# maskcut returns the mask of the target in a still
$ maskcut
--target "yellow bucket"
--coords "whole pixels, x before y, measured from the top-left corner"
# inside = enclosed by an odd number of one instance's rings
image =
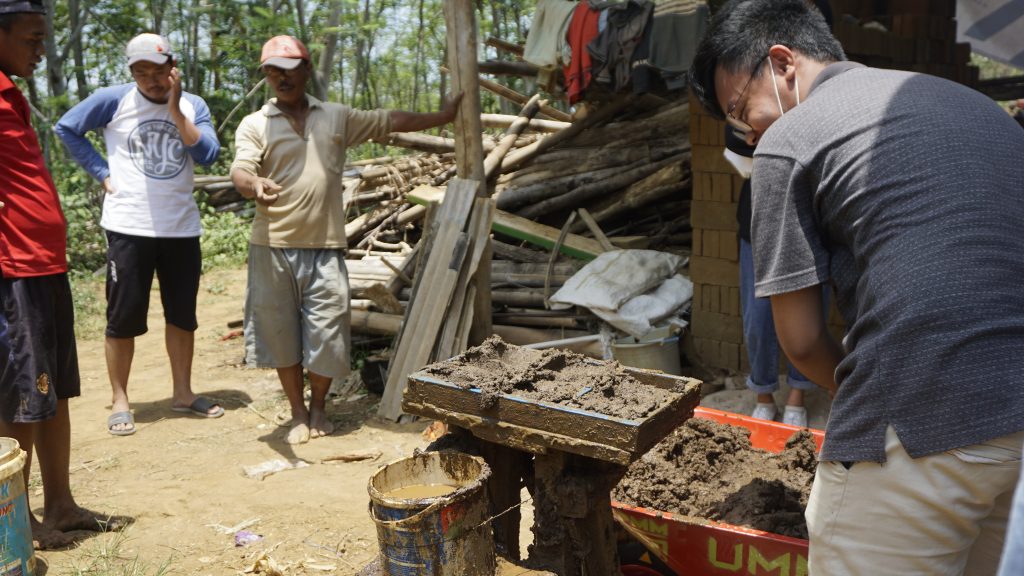
[[[35,574],[36,562],[33,551],[32,538],[23,469],[27,456],[15,439],[0,436],[0,574],[12,574],[31,576]]]

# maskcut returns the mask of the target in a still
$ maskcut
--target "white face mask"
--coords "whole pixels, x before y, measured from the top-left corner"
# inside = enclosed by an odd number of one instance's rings
[[[753,163],[753,158],[740,155],[728,149],[724,149],[724,156],[743,179],[749,179],[752,173]]]
[[[780,111],[780,116],[784,115],[785,111],[782,104],[779,90],[777,84],[777,79],[774,74],[774,73],[770,68],[769,72],[772,76],[773,80],[773,88]],[[795,75],[794,79],[796,91],[796,100],[798,106],[800,103],[800,95],[798,79]],[[769,68],[771,65],[770,60],[769,62]]]

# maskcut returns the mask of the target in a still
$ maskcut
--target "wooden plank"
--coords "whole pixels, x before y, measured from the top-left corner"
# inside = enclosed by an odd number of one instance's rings
[[[471,345],[479,345],[494,333],[492,313],[493,305],[490,287],[491,283],[490,273],[493,255],[493,240],[490,235],[495,209],[493,201],[488,200],[488,212],[486,216],[486,221],[482,221],[478,233],[482,238],[485,245],[476,273],[472,275],[469,289],[473,306],[468,312],[472,314],[472,322],[467,323],[468,329],[460,330],[458,351],[464,350]]]
[[[513,394],[499,395],[495,403],[485,409],[481,404],[481,390],[465,389],[422,372],[411,374],[405,396],[406,403],[413,402],[456,413],[476,415],[502,422],[542,430],[546,433],[561,434],[626,451],[638,458],[666,434],[687,419],[699,400],[700,382],[689,378],[627,367],[625,371],[646,386],[672,391],[670,399],[650,414],[638,420],[628,420],[544,401],[525,400]]]
[[[448,307],[458,275],[458,269],[452,271],[451,266],[456,263],[460,268],[465,255],[466,235],[463,231],[481,182],[455,178],[448,185],[448,198],[455,200],[446,202],[438,209],[436,219],[438,234],[427,254],[428,259],[407,309],[401,335],[389,368],[387,384],[377,413],[386,419],[397,420],[401,415],[401,397],[407,375],[420,368],[428,362],[438,336],[441,320]]]
[[[491,221],[493,217],[494,204],[492,199],[479,198],[475,201],[473,211],[470,217],[468,238],[469,250],[465,265],[460,268],[451,305],[438,342],[438,352],[434,357],[442,359],[451,357],[465,348],[465,344],[458,345],[460,332],[465,331],[468,335],[468,328],[473,318],[472,307],[476,294],[475,285],[472,281],[476,275],[483,255],[486,250]]]
[[[497,232],[550,249],[555,245],[559,234],[559,230],[497,209],[495,213],[492,229]],[[597,241],[570,233],[561,247],[561,253],[566,255],[589,261],[605,251]],[[407,201],[419,204],[426,204],[430,202],[440,202],[446,197],[443,189],[431,186],[418,186],[407,195]]]
[[[552,449],[565,452],[570,452],[600,460],[624,464],[630,463],[631,459],[629,452],[598,443],[578,439],[547,431],[542,431],[524,426],[511,424],[497,420],[437,407],[429,403],[412,400],[406,400],[402,405],[408,412],[425,417],[444,421],[467,429],[479,438],[519,450],[536,454],[543,454]]]

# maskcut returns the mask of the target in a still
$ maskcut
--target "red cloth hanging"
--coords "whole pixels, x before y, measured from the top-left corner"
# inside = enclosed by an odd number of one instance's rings
[[[593,10],[587,1],[581,1],[573,13],[571,21],[566,38],[571,48],[571,62],[564,68],[565,84],[565,90],[570,104],[574,104],[579,101],[591,80],[591,58],[586,46],[598,35],[598,23],[601,11]]]

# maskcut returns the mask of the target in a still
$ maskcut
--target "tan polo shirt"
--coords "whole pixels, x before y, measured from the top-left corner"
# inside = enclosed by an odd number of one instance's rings
[[[251,239],[252,244],[286,248],[346,248],[342,176],[347,147],[385,136],[391,131],[390,113],[386,110],[362,111],[340,104],[322,102],[307,94],[309,109],[304,135],[299,135],[272,99],[259,110],[245,117],[235,133],[236,155],[231,168],[271,179],[282,187],[278,201],[270,207],[257,204]]]

